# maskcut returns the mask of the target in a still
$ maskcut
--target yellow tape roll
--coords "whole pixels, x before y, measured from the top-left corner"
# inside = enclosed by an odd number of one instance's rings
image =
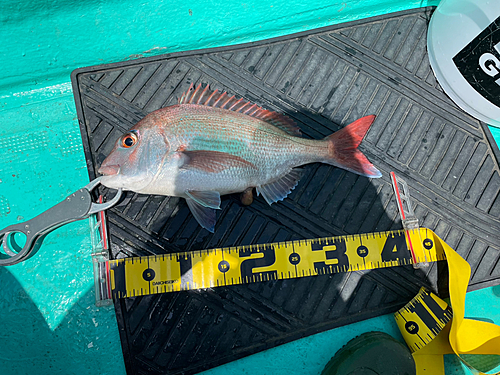
[[[408,304],[395,314],[396,321],[408,345],[412,351],[417,367],[417,374],[444,374],[443,355],[455,353],[473,374],[485,374],[468,363],[459,355],[468,354],[500,355],[500,326],[491,323],[468,319],[464,318],[465,308],[465,298],[471,272],[470,265],[456,252],[434,233],[432,233],[432,240],[436,245],[437,251],[445,254],[448,264],[450,301],[453,313],[451,323],[445,324],[446,320],[450,320],[451,312],[446,303],[431,293],[423,290]],[[419,313],[415,314],[416,309]]]

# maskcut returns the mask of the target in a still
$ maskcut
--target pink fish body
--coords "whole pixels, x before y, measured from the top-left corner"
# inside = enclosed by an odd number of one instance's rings
[[[189,89],[181,98],[178,105],[163,108],[149,114],[118,140],[113,150],[98,170],[104,176],[101,182],[108,187],[134,191],[138,193],[174,196],[185,198],[191,211],[201,226],[213,232],[216,219],[215,210],[220,208],[220,196],[243,191],[254,186],[269,204],[285,198],[297,184],[300,177],[299,166],[315,162],[331,164],[368,177],[378,178],[382,175],[357,148],[376,116],[365,116],[323,140],[311,140],[300,137],[300,131],[293,121],[284,116],[261,108],[254,104],[210,90],[199,85],[196,90]]]

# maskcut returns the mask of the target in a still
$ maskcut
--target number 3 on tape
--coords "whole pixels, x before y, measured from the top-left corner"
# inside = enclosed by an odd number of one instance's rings
[[[277,243],[195,251],[146,257],[135,257],[108,261],[106,281],[110,287],[102,290],[109,290],[115,299],[143,295],[248,283],[280,279],[285,279],[406,265],[416,262],[444,260],[439,238],[430,230],[425,228],[410,230],[404,230],[334,237],[310,240],[302,240]],[[415,258],[414,260],[407,244],[412,241]]]

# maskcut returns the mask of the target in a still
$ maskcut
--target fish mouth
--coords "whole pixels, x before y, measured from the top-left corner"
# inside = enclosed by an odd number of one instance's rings
[[[118,165],[103,165],[98,169],[98,173],[99,173],[105,176],[111,176],[119,174],[120,170],[120,166]]]

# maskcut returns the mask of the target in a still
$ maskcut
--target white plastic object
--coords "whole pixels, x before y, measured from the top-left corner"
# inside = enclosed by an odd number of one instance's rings
[[[490,125],[500,127],[500,0],[442,0],[432,15],[428,30],[427,45],[430,63],[436,77],[439,83],[445,92],[458,106],[471,115]]]

